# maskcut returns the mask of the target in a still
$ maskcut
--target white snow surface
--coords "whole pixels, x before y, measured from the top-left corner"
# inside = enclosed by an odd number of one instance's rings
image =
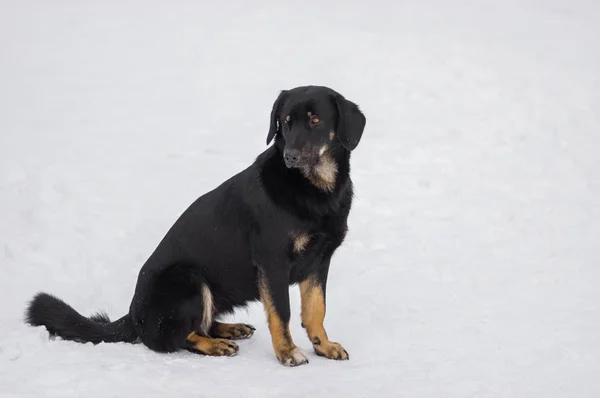
[[[518,0],[486,1],[359,1],[99,2],[5,0],[0,9],[0,397],[305,397],[590,397],[600,397],[600,2],[594,1]],[[309,355],[309,365],[286,369],[275,360],[262,307],[257,303],[229,318],[257,326],[255,337],[240,343],[240,354],[232,358],[210,358],[183,352],[166,355],[126,343],[93,345],[49,339],[46,329],[24,325],[22,311],[37,290],[56,294],[86,316],[103,308],[114,320],[127,312],[140,267],[175,220],[193,200],[247,166],[264,149],[270,108],[279,90],[305,84],[328,85],[359,104],[368,118],[367,128],[351,162],[356,193],[347,240],[334,257],[329,282],[326,327],[331,338],[347,347],[351,360],[340,363],[315,356],[300,324],[298,288],[291,287],[293,340]]]

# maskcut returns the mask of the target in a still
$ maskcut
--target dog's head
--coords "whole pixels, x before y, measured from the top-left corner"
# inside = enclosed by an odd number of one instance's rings
[[[346,99],[341,95],[333,90],[326,87],[314,86],[304,86],[281,92],[274,104],[271,114],[270,127],[267,139],[267,145],[277,136],[283,138],[283,157],[287,167],[304,168],[315,166],[326,153],[340,146],[349,151],[354,150],[360,141],[367,120],[356,104]]]

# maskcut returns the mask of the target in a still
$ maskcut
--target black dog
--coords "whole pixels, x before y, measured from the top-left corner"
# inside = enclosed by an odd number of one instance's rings
[[[27,322],[34,326],[43,325],[53,335],[81,342],[142,342],[151,349],[160,352],[172,352],[183,348],[206,355],[234,355],[239,349],[232,339],[251,337],[255,328],[249,325],[220,323],[215,319],[251,301],[261,299],[265,308],[275,353],[281,364],[295,366],[309,362],[304,353],[295,346],[289,331],[290,310],[288,285],[299,283],[302,302],[301,319],[316,353],[327,358],[343,360],[350,358],[341,344],[330,341],[324,328],[326,282],[332,255],[344,240],[353,193],[349,172],[350,153],[359,143],[367,121],[358,106],[327,87],[307,86],[281,92],[273,106],[266,144],[275,139],[275,144],[262,153],[251,166],[199,198],[180,216],[141,269],[129,313],[113,323],[103,313],[86,318],[62,301],[46,293],[38,293],[27,308]]]

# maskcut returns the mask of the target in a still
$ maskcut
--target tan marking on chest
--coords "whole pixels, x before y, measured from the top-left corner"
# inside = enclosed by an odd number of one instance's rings
[[[305,250],[306,247],[310,241],[310,235],[306,234],[298,234],[300,235],[295,235],[293,238],[293,252],[295,253],[299,253]]]

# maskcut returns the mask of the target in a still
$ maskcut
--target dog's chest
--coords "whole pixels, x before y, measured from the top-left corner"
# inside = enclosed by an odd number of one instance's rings
[[[347,231],[346,218],[337,219],[327,218],[317,226],[301,228],[296,228],[289,233],[288,249],[288,255],[291,260],[312,260],[312,257],[318,257],[325,249],[334,250],[342,243]]]

